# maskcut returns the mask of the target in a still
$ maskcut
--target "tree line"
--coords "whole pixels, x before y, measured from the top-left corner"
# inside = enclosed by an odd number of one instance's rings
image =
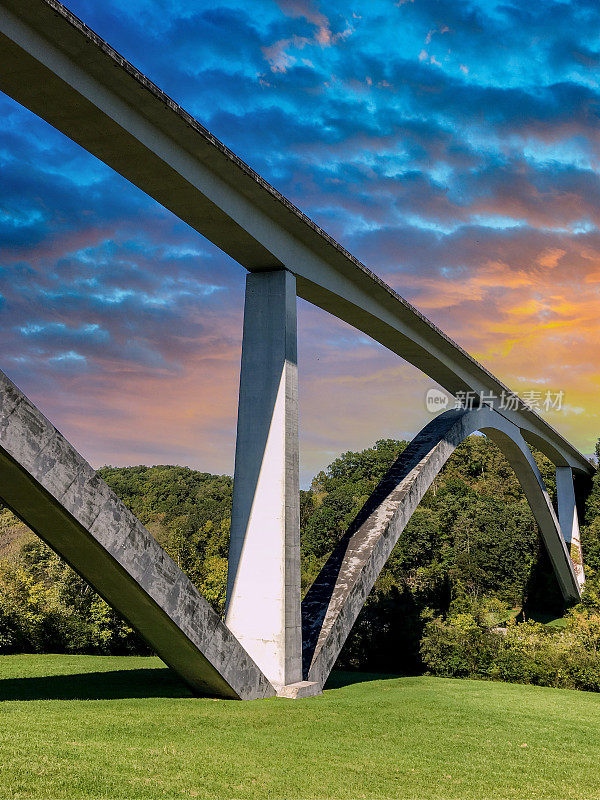
[[[465,675],[596,689],[600,686],[600,537],[600,482],[597,474],[586,490],[582,539],[587,585],[582,603],[568,610],[564,607],[531,511],[511,467],[496,446],[482,435],[470,436],[452,455],[417,508],[379,578],[338,660],[338,667],[395,673],[429,672],[446,675]],[[0,652],[57,652],[118,654],[150,652],[140,637],[71,569],[7,510],[0,507]],[[101,468],[100,475],[150,531],[220,614],[224,609],[233,479],[175,466]],[[391,464],[408,444],[387,438],[360,452],[345,452],[314,478],[309,490],[301,492],[302,591],[306,591],[335,545]],[[556,491],[553,465],[539,452],[534,454],[553,501]]]

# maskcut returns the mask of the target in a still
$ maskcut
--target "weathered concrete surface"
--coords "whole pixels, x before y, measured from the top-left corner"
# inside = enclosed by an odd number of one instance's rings
[[[464,439],[476,431],[483,431],[498,444],[515,471],[535,516],[564,596],[569,602],[580,597],[579,585],[551,502],[536,464],[518,429],[488,407],[474,410],[455,410],[446,412],[429,423],[409,445],[384,477],[328,560],[302,603],[304,675],[307,680],[324,684],[368,595],[412,514],[435,477],[451,454]]]
[[[322,686],[318,683],[306,681],[299,681],[299,682],[286,685],[280,688],[277,693],[277,697],[282,697],[290,699],[303,699],[323,694]]]
[[[580,589],[583,589],[586,580],[583,562],[583,553],[581,543],[579,527],[577,529],[573,534],[569,549],[571,559]]]
[[[573,473],[571,469],[567,467],[556,467],[556,474],[557,500],[559,520],[564,539],[568,544],[572,541],[573,535],[577,533],[579,528],[574,486],[573,479]]]
[[[276,688],[302,681],[300,582],[300,532],[296,288],[294,276],[285,269],[247,275],[243,337],[227,594],[226,624]]]
[[[498,399],[511,394],[503,384],[283,197],[56,0],[0,0],[0,88],[126,177],[253,272],[287,267],[295,276],[298,295],[351,324],[422,370],[451,393],[471,391]],[[305,604],[327,621],[326,629],[310,626],[307,631],[312,675],[326,675],[337,640],[345,640],[353,612],[360,608],[359,595],[369,583],[394,533],[423,482],[407,475],[400,477],[407,499],[372,509],[374,521],[387,531],[376,535],[374,529],[356,530],[346,543],[349,555],[338,551],[323,573],[321,590],[317,584]],[[500,423],[490,429],[513,460],[546,541],[566,597],[579,593],[562,536],[558,545],[556,519],[521,436],[544,452],[558,468],[567,467],[587,476],[595,471],[589,460],[515,396],[516,410],[502,410],[506,436]],[[35,519],[35,511],[26,500],[27,475],[16,500]],[[440,459],[446,445],[439,441],[433,452],[422,457],[433,462]],[[7,459],[4,469],[19,484]],[[117,608],[121,589],[112,593]]]
[[[233,698],[249,699],[273,696],[275,692],[271,684],[206,601],[150,534],[85,461],[4,374],[0,372],[0,497],[12,510],[58,553],[115,608],[122,613],[164,660],[198,693]]]
[[[0,88],[119,172],[253,272],[285,266],[296,275],[298,295],[363,331],[419,368],[451,393],[470,390],[499,398],[510,390],[288,201],[56,0],[0,0]],[[516,410],[502,413],[520,428],[526,439],[544,452],[558,466],[569,466],[587,475],[594,469],[583,455],[519,399]]]
[[[583,556],[581,546],[580,533],[574,483],[573,471],[568,467],[556,467],[557,503],[560,526],[566,543],[570,546],[570,552],[578,582],[581,588],[585,583],[585,577],[583,565]]]

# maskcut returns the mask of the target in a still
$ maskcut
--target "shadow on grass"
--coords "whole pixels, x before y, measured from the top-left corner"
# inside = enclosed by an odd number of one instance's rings
[[[398,674],[376,673],[372,673],[348,671],[336,671],[331,673],[324,687],[326,689],[336,689],[360,683],[366,683],[376,681],[395,679],[407,676]]]
[[[72,700],[76,699],[87,700],[162,697],[190,697],[194,696],[190,689],[169,669],[135,669],[129,670],[84,673],[65,675],[0,679],[0,701],[15,700],[38,700],[43,699]]]
[[[59,700],[82,700],[148,698],[154,697],[175,698],[195,697],[194,693],[168,668],[161,669],[142,669],[118,670],[72,674],[0,679],[0,701]],[[333,671],[329,677],[324,689],[337,689],[356,684],[393,679],[403,677],[397,674],[373,673],[346,671]]]

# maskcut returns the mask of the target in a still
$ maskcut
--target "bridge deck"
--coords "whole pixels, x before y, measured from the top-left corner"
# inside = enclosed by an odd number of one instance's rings
[[[347,322],[409,361],[453,394],[468,390],[501,396],[508,388],[289,202],[90,29],[56,0],[0,0],[0,88],[91,152],[220,247],[250,271],[284,266],[296,275],[298,295]],[[504,416],[518,426],[527,440],[544,451],[558,466],[569,466],[582,473],[592,473],[593,467],[570,443],[521,401],[516,411],[503,411]]]

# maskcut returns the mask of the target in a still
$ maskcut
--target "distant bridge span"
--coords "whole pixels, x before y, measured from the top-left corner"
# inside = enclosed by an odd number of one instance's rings
[[[229,254],[249,271],[246,293],[226,625],[248,654],[254,671],[252,680],[227,686],[208,669],[198,682],[175,663],[178,644],[165,637],[154,647],[198,690],[243,697],[268,695],[263,678],[282,695],[295,696],[318,690],[328,670],[312,670],[310,682],[302,668],[302,623],[300,603],[297,384],[296,295],[346,321],[407,360],[453,394],[471,391],[495,402],[492,438],[507,437],[531,466],[524,440],[540,449],[557,467],[560,527],[551,522],[542,502],[543,484],[528,491],[529,472],[518,473],[540,526],[566,599],[577,598],[580,586],[563,544],[578,533],[572,475],[591,475],[593,467],[581,453],[489,372],[290,203],[61,4],[55,0],[0,0],[0,89],[106,163]],[[4,438],[10,417],[0,421],[0,496],[28,523],[33,509],[23,493],[10,503],[11,482],[32,472],[9,448]],[[110,577],[97,574],[87,579],[103,594]],[[118,607],[135,624],[134,600]],[[223,624],[213,620],[213,634],[227,638]],[[216,658],[213,673],[223,676],[224,662]],[[499,409],[499,399],[511,396],[513,402]],[[482,418],[492,413],[482,409],[468,419]],[[85,563],[71,563],[86,576]],[[515,448],[503,440],[509,455]],[[60,553],[62,545],[48,540]],[[139,586],[139,576],[128,575]]]
[[[416,508],[447,460],[461,442],[477,431],[483,432],[496,443],[513,468],[531,507],[564,598],[570,601],[578,600],[584,574],[579,563],[573,563],[557,517],[535,460],[517,428],[494,410],[484,407],[472,410],[462,409],[448,411],[435,418],[418,434],[390,468],[333,552],[309,590],[302,604],[304,671],[309,680],[322,683],[326,680],[357,617],[378,576]]]

